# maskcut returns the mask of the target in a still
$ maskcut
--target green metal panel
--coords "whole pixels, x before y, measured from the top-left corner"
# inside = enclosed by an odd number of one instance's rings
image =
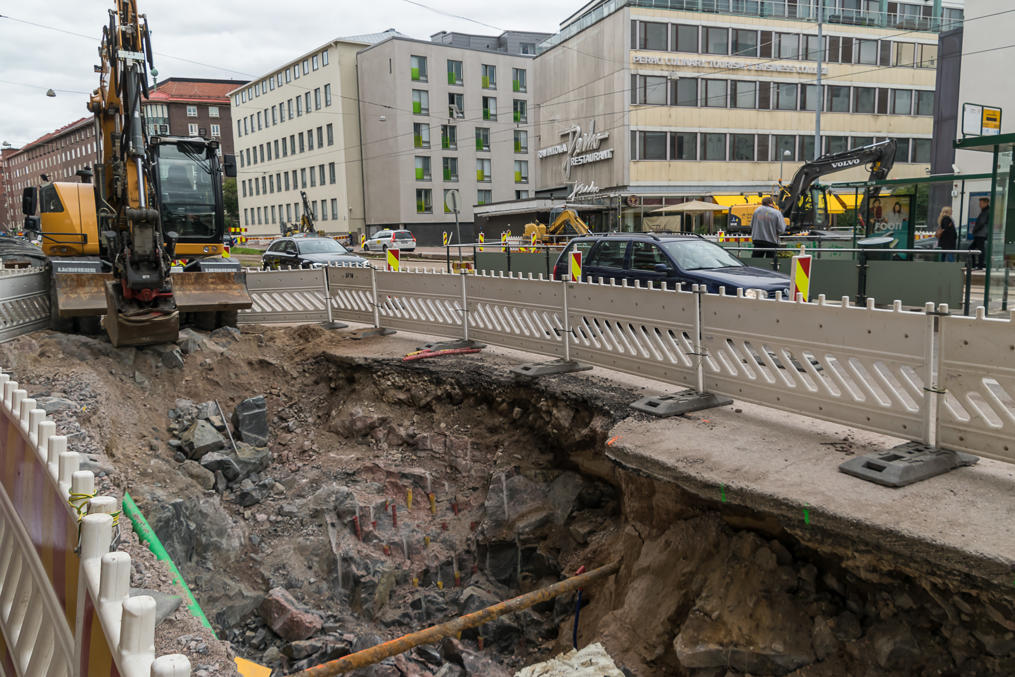
[[[510,256],[511,272],[537,275],[541,274],[549,276],[559,252],[551,251],[548,260],[546,252],[512,252]],[[476,252],[475,259],[475,266],[478,271],[508,272],[507,264],[508,258],[507,252]]]
[[[419,68],[415,67],[411,67],[411,79],[414,81],[418,81],[420,78]]]
[[[960,307],[962,302],[964,264],[957,262],[920,261],[870,261],[868,265],[867,278],[867,296],[876,299],[879,305],[888,304],[895,300],[900,300],[906,306],[923,306],[926,302],[947,303],[953,307]]]
[[[420,114],[421,112],[421,102],[419,101],[413,101],[412,107],[414,115],[415,114]]]

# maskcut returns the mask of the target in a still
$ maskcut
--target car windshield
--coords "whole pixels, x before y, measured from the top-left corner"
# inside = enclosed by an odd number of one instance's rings
[[[745,265],[725,250],[717,245],[704,240],[688,240],[686,241],[671,241],[662,243],[663,248],[668,252],[682,270],[694,270],[731,267],[741,267]]]
[[[346,248],[334,240],[327,238],[316,238],[312,239],[298,240],[298,247],[301,254],[322,254],[326,253],[341,254],[348,254],[349,252]]]

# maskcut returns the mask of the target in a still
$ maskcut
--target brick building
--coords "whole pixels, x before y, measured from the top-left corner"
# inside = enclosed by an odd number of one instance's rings
[[[28,186],[39,186],[43,181],[42,174],[52,181],[77,181],[76,172],[93,165],[96,153],[94,118],[88,115],[26,144],[20,149],[9,148],[2,151],[2,162],[3,168],[0,172],[0,227],[8,231],[18,231],[24,221],[21,212],[21,191]]]
[[[223,154],[233,154],[233,136],[229,92],[246,83],[240,80],[181,78],[173,77],[158,83],[145,104],[145,113],[148,124],[148,133],[178,136],[197,136],[220,141]]]

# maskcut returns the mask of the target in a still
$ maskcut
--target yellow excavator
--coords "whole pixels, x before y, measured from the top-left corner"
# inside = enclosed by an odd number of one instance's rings
[[[551,213],[550,218],[551,222],[549,226],[539,222],[526,224],[524,228],[524,239],[526,243],[531,242],[534,234],[536,244],[549,244],[561,241],[577,235],[588,235],[591,231],[587,224],[580,218],[575,210],[570,208],[554,209]],[[566,230],[569,226],[574,231],[574,235],[568,234]]]
[[[155,75],[147,18],[138,13],[136,0],[116,0],[100,45],[99,86],[89,97],[88,108],[94,115],[97,149],[94,184],[59,182],[24,189],[22,208],[28,223],[37,222],[51,274],[51,313],[54,329],[66,331],[94,331],[100,317],[114,347],[175,342],[182,319],[207,329],[235,323],[237,312],[252,305],[241,266],[221,257],[225,229],[221,175],[236,176],[234,156],[222,156],[218,142],[197,137],[149,136],[142,101],[148,94],[149,68]],[[174,259],[187,260],[182,272],[171,273]]]
[[[303,234],[318,235],[314,218],[313,211],[308,201],[305,191],[300,191],[303,211],[298,224],[291,224],[283,228],[283,236],[290,237],[296,234]]]

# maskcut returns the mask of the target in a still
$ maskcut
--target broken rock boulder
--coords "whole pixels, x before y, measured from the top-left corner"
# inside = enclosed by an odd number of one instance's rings
[[[184,431],[180,437],[184,451],[192,459],[199,460],[207,453],[218,451],[225,446],[225,439],[207,420],[199,419]]]
[[[232,422],[238,439],[255,447],[262,447],[268,445],[268,430],[267,407],[264,395],[259,395],[241,401],[234,410],[232,417]]]
[[[323,620],[319,615],[307,609],[293,598],[291,594],[283,588],[278,587],[271,590],[260,605],[259,612],[266,624],[278,635],[289,642],[304,640],[319,632],[323,626]]]

